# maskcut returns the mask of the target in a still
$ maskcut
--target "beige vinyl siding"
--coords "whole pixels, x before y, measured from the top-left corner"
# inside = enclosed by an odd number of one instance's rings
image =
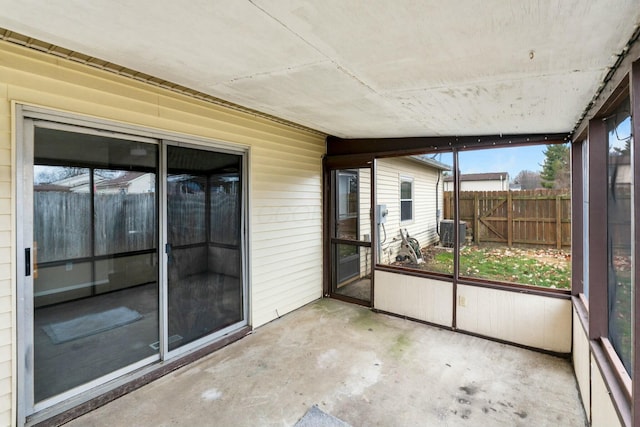
[[[436,186],[439,170],[406,158],[391,158],[376,160],[376,179],[377,203],[386,205],[389,213],[385,225],[386,239],[382,245],[383,254],[380,261],[383,265],[394,261],[401,244],[400,229],[406,229],[411,237],[416,238],[422,247],[437,243],[439,239],[436,230]],[[413,182],[413,220],[400,222],[400,183],[402,178],[411,178]],[[442,210],[442,181],[438,193],[438,207]],[[381,229],[381,240],[385,238],[383,231]]]
[[[12,423],[13,417],[14,396],[12,392],[14,373],[13,354],[15,346],[13,337],[14,333],[13,323],[14,315],[14,295],[12,283],[12,258],[11,253],[12,247],[11,160],[11,105],[8,98],[8,85],[3,83],[0,77],[0,425],[8,425]]]
[[[321,158],[325,151],[324,136],[281,124],[271,120],[191,98],[143,83],[0,41],[0,175],[0,426],[12,423],[12,391],[16,391],[13,371],[15,362],[13,321],[16,309],[14,299],[15,279],[12,274],[15,268],[11,254],[13,239],[12,165],[11,102],[40,106],[147,128],[210,139],[249,148],[249,209],[250,235],[249,273],[251,286],[250,303],[250,323],[257,327],[320,297],[322,292],[322,225]]]

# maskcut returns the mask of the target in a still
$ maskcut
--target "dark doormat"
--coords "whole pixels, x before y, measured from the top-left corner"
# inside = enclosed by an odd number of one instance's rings
[[[315,405],[314,404],[306,413],[295,425],[294,427],[351,427],[349,424],[335,417],[324,412]]]

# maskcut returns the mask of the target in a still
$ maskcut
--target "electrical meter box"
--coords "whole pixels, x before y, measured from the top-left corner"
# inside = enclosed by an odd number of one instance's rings
[[[387,206],[383,204],[376,206],[377,210],[376,213],[377,223],[380,224],[386,223],[388,212]]]

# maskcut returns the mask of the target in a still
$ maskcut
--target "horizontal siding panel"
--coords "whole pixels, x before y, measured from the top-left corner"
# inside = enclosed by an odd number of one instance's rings
[[[294,209],[301,206],[307,206],[315,209],[320,210],[322,206],[322,202],[320,198],[307,200],[303,200],[293,199],[295,200],[287,199],[286,201],[276,198],[255,198],[251,200],[253,210],[257,209],[286,208],[290,207]]]
[[[267,198],[266,197],[280,198],[282,200],[287,200],[297,198],[301,198],[313,200],[318,199],[319,195],[318,193],[313,193],[301,191],[302,192],[290,192],[274,191],[264,190],[257,194],[252,195],[255,197]]]
[[[286,139],[279,135],[278,138],[273,138],[273,134],[258,140],[262,142],[260,145],[260,149],[266,152],[281,153],[284,151],[288,154],[293,154],[301,156],[307,156],[311,158],[320,160],[325,151],[323,144],[313,144],[302,142],[298,138]]]
[[[1,148],[0,149],[0,165],[11,165],[11,150],[8,148],[3,148],[5,147]],[[10,195],[11,193],[0,192],[0,196],[1,195],[6,197],[6,195]]]
[[[319,190],[322,186],[321,175],[320,171],[313,171],[301,169],[299,170],[294,170],[287,167],[278,167],[280,173],[269,172],[262,170],[252,170],[251,177],[255,182],[267,181],[268,182],[274,182],[287,184],[292,183],[304,182],[308,185],[313,185]]]
[[[252,170],[259,172],[261,167],[268,167],[282,169],[302,170],[306,173],[313,172],[321,172],[321,167],[320,158],[316,158],[307,156],[290,157],[286,152],[281,152],[273,151],[269,153],[262,152],[260,149],[252,147],[252,155],[259,159],[262,156],[266,157],[265,162],[252,164]]]
[[[264,239],[261,233],[268,233],[277,232],[277,234],[269,234],[273,238],[279,238],[288,236],[298,234],[305,229],[314,230],[320,239],[321,230],[316,229],[322,226],[322,221],[321,213],[310,210],[309,212],[302,212],[289,214],[285,212],[281,213],[265,214],[260,213],[255,215],[252,219],[252,233],[256,239]]]
[[[13,425],[11,418],[11,412],[9,409],[8,411],[0,412],[0,424],[5,425]]]
[[[257,233],[252,236],[252,243],[258,245],[257,248],[266,250],[270,247],[268,242],[274,239],[279,239],[278,245],[286,243],[291,244],[303,243],[320,244],[322,237],[320,233],[312,228],[308,227],[299,227],[295,235],[290,235],[284,238],[281,230],[274,230]]]
[[[34,90],[30,88],[18,87],[13,86],[9,88],[12,99],[22,102],[65,111],[77,112],[83,115],[103,118],[123,123],[129,123],[164,129],[157,116],[152,116],[133,110],[122,110],[116,105],[110,105],[97,103],[92,99],[81,100],[73,98],[69,98],[65,97],[61,94],[54,94],[44,91]]]
[[[281,214],[277,216],[270,216],[266,215],[261,218],[256,218],[252,230],[254,235],[259,235],[262,233],[277,231],[304,230],[312,230],[322,226],[322,222],[320,220],[321,214],[312,212],[308,214],[289,215],[285,214]]]
[[[4,391],[0,391],[0,414],[2,414],[11,409],[11,395],[10,393],[4,394],[1,393]],[[1,422],[2,418],[0,418],[0,419],[0,425],[6,425]],[[2,365],[0,365],[0,370],[2,369]]]
[[[322,252],[317,248],[313,250],[303,248],[299,248],[294,255],[290,252],[285,252],[271,256],[266,256],[262,258],[254,259],[252,263],[253,268],[261,274],[260,278],[264,279],[268,276],[268,272],[276,272],[280,274],[287,274],[300,270],[299,264],[305,268],[312,268],[308,265],[322,265]]]
[[[11,325],[3,325],[0,329],[0,345],[2,344],[11,343],[12,341],[12,330],[10,326]]]
[[[0,395],[5,394],[10,394],[11,392],[11,379],[10,377],[6,377],[4,378],[0,378]]]
[[[278,192],[282,194],[282,196],[287,196],[293,193],[302,193],[311,195],[317,197],[317,195],[320,191],[320,186],[315,183],[307,183],[303,182],[295,183],[288,182],[279,183],[276,181],[264,181],[256,180],[252,188],[256,192],[255,197],[263,197],[262,192],[270,192],[268,193]]]
[[[306,257],[293,258],[285,262],[278,262],[262,265],[255,266],[254,271],[254,277],[257,277],[260,281],[254,284],[256,293],[262,289],[266,289],[277,298],[277,294],[276,290],[280,289],[284,291],[292,284],[295,284],[303,279],[309,279],[314,275],[318,273],[322,273],[322,259],[319,257],[315,257],[307,255]],[[301,260],[305,261],[305,266],[287,266],[286,264],[294,264],[296,260]],[[262,286],[261,283],[266,283],[272,281],[274,283],[268,283],[268,286]],[[319,280],[318,286],[322,285]]]
[[[261,240],[252,240],[252,247],[256,253],[260,252],[267,255],[272,251],[282,248],[286,251],[290,252],[293,248],[304,247],[314,247],[321,248],[321,235],[315,230],[310,230],[306,233],[298,233],[291,235],[273,238],[268,238]],[[260,255],[257,255],[257,259],[260,259]]]
[[[316,260],[321,263],[322,261],[322,247],[319,245],[314,246],[308,245],[298,245],[295,252],[295,256],[292,255],[291,250],[291,245],[284,245],[280,246],[275,246],[259,253],[258,255],[253,258],[252,262],[254,266],[268,265],[272,263],[288,263],[297,258],[311,257],[316,257]]]
[[[0,214],[11,214],[11,199],[9,198],[0,198]],[[0,255],[0,259],[2,259],[1,257]]]
[[[0,214],[0,231],[9,231],[13,228],[12,227],[11,215],[7,214]]]
[[[0,231],[0,247],[10,247],[12,246],[11,233],[10,231]],[[6,260],[1,260],[4,261],[8,261]],[[0,185],[1,187],[1,182]],[[12,260],[7,260],[10,261]]]
[[[320,161],[321,160],[319,155],[317,159],[307,155],[290,153],[286,151],[252,149],[253,156],[263,156],[269,159],[268,161],[270,165],[277,166],[284,168],[293,165],[299,168],[303,168],[309,171],[313,171],[317,172],[321,171]],[[255,168],[259,166],[254,163],[251,166]]]
[[[290,166],[284,167],[281,165],[277,165],[276,167],[267,169],[263,167],[259,169],[255,167],[252,171],[252,178],[257,179],[271,179],[281,181],[295,182],[302,179],[315,182],[319,186],[323,185],[321,179],[322,174],[320,169],[316,170],[312,170],[307,167],[300,167],[297,163],[295,168]]]
[[[12,264],[8,263],[4,263],[0,264],[0,280],[7,280],[11,279]],[[3,259],[4,262],[7,259]],[[7,249],[9,248],[4,248]],[[0,287],[2,286],[1,284]]]
[[[262,217],[274,217],[280,220],[283,218],[296,218],[302,220],[314,219],[321,214],[320,206],[316,205],[307,206],[281,206],[283,205],[256,208],[253,216],[257,218]]]
[[[307,268],[315,268],[315,266],[322,265],[322,248],[318,246],[315,253],[312,251],[302,251],[303,247],[297,248],[299,250],[286,253],[282,253],[279,257],[283,261],[279,261],[268,256],[260,258],[256,258],[252,260],[252,268],[262,275],[266,275],[270,272],[280,273],[298,271]]]
[[[58,80],[65,82],[94,87],[101,90],[116,93],[143,98],[155,95],[159,88],[121,77],[109,72],[85,66],[75,62],[33,51],[26,55],[23,48],[9,44],[3,43],[2,47],[3,53],[3,66],[11,69],[26,70],[35,75],[54,76]],[[64,68],[64,73],[59,71]]]
[[[277,302],[280,304],[260,304],[270,307],[267,309],[255,311],[253,319],[254,326],[260,326],[289,313],[298,308],[321,298],[321,290],[319,287],[316,292],[308,293],[292,293],[287,301],[281,300]]]
[[[11,180],[11,166],[9,165],[0,165],[0,182],[10,182]]]
[[[7,295],[12,295],[12,291],[11,282],[8,280],[2,280],[4,281],[0,281],[0,297],[9,296]]]
[[[12,300],[10,296],[2,296],[4,297],[0,297],[0,313],[8,313],[12,311]],[[3,328],[7,327],[9,325],[3,325],[1,326],[0,327],[0,343],[3,342],[2,339],[2,332]]]
[[[10,342],[6,343],[0,343],[0,363],[8,361],[12,360],[11,359],[12,351],[11,353],[12,346]],[[4,315],[0,314],[0,320],[2,320],[5,316],[8,320],[9,316],[10,315]]]
[[[308,268],[298,271],[288,271],[282,270],[279,276],[275,276],[278,280],[268,286],[256,287],[251,294],[258,300],[274,304],[285,299],[278,297],[278,293],[286,290],[290,295],[294,292],[313,292],[323,287],[320,282],[313,283],[313,277],[322,269],[319,263],[318,266],[313,268]]]

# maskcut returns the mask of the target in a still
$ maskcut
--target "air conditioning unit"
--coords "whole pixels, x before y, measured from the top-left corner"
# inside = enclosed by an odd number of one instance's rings
[[[454,231],[454,220],[440,220],[440,241],[442,246],[449,247],[453,247],[455,242]],[[462,246],[465,244],[466,234],[466,222],[462,221],[459,224],[459,228],[458,235],[459,245]]]

